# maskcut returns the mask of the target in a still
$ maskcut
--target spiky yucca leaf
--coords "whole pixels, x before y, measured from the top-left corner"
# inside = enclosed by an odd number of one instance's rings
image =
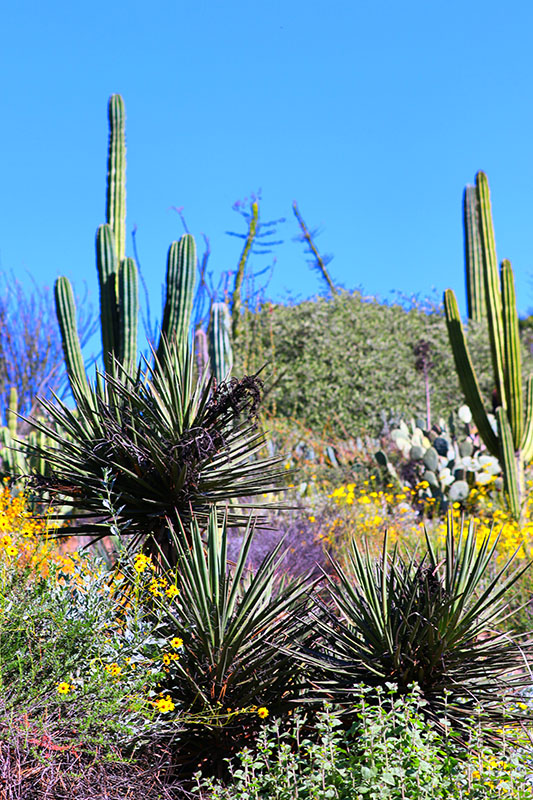
[[[120,375],[99,375],[87,398],[79,394],[77,410],[73,411],[58,399],[53,403],[41,401],[51,423],[41,421],[36,424],[54,444],[32,449],[49,464],[50,476],[34,478],[35,489],[60,493],[62,503],[70,501],[74,509],[61,533],[87,533],[98,539],[106,534],[106,506],[102,498],[105,491],[103,476],[108,475],[109,500],[117,510],[117,523],[129,546],[135,548],[144,541],[149,549],[155,544],[166,544],[168,555],[172,549],[168,539],[167,519],[177,524],[178,517],[186,524],[192,513],[206,518],[213,503],[225,504],[233,499],[260,495],[283,484],[283,471],[278,468],[279,459],[263,459],[258,456],[265,439],[255,426],[255,416],[261,393],[261,382],[254,376],[222,384],[215,389],[207,379],[195,381],[193,357],[189,349],[174,342],[164,346],[162,359],[156,357],[133,377],[116,365]],[[257,506],[240,502],[240,509],[229,510],[230,525],[246,524],[247,517],[241,509]]]
[[[170,604],[163,592],[160,600],[154,598],[166,627],[159,630],[169,639],[180,637],[184,643],[178,659],[169,662],[169,670],[160,687],[164,695],[170,695],[175,705],[174,713],[181,728],[176,757],[195,767],[201,763],[221,764],[251,739],[262,723],[256,709],[263,707],[272,715],[288,709],[298,697],[302,683],[302,667],[281,650],[307,633],[306,611],[309,585],[303,580],[280,583],[275,574],[283,558],[280,554],[282,542],[266,557],[254,573],[247,568],[247,560],[254,533],[254,519],[249,517],[235,564],[228,559],[228,517],[219,515],[214,507],[208,517],[206,536],[196,518],[192,518],[186,528],[180,523],[170,532],[177,555],[173,581],[178,592]],[[174,723],[169,719],[169,735],[176,730]]]
[[[449,517],[445,552],[441,560],[427,538],[427,554],[420,560],[402,557],[396,548],[389,556],[386,537],[381,560],[374,560],[367,549],[362,553],[353,542],[348,570],[332,560],[333,577],[328,577],[330,604],[322,603],[316,622],[317,644],[302,651],[301,657],[314,671],[313,682],[317,695],[348,703],[358,683],[382,687],[388,682],[396,684],[400,693],[407,692],[412,683],[418,684],[427,703],[427,713],[439,726],[446,717],[459,730],[465,729],[478,704],[483,707],[488,721],[487,737],[503,726],[503,698],[531,681],[525,669],[524,653],[531,655],[531,644],[522,646],[494,628],[506,612],[506,595],[526,567],[509,574],[513,556],[492,578],[488,568],[494,560],[498,537],[491,543],[491,535],[478,542],[472,523],[466,531],[454,531],[453,520]]]

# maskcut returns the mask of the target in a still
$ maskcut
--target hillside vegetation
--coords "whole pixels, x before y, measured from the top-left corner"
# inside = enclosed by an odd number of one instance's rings
[[[442,309],[416,306],[406,309],[399,304],[385,304],[363,297],[359,291],[347,292],[328,298],[320,297],[294,305],[265,303],[256,313],[248,312],[245,330],[235,345],[236,374],[257,369],[267,363],[265,373],[271,389],[266,399],[266,408],[279,416],[298,419],[301,423],[317,430],[337,431],[339,435],[379,434],[386,422],[399,418],[426,417],[426,391],[423,370],[417,367],[416,347],[421,341],[429,344],[428,373],[431,397],[432,418],[444,417],[464,402],[455,369]],[[468,331],[469,343],[484,396],[489,406],[493,385],[489,340],[485,323],[470,322]],[[526,373],[533,371],[533,360],[524,352]]]

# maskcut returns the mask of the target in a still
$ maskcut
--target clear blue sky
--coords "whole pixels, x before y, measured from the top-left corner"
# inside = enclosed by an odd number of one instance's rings
[[[278,230],[285,243],[276,249],[277,262],[268,292],[273,299],[313,296],[324,288],[309,267],[302,246],[291,241],[298,231],[290,206],[296,199],[307,222],[323,230],[317,241],[321,251],[335,255],[329,269],[337,283],[387,298],[391,290],[423,295],[453,286],[464,308],[461,195],[479,168],[487,172],[491,186],[499,257],[510,257],[515,269],[520,311],[533,307],[533,3],[508,0],[412,0],[375,2],[355,0],[271,0],[267,3],[169,0],[92,0],[86,3],[22,0],[3,4],[0,55],[1,104],[0,265],[22,277],[27,270],[41,283],[51,284],[60,273],[89,284],[94,304],[98,303],[93,236],[104,218],[108,96],[121,92],[127,108],[128,230],[137,225],[140,260],[150,286],[153,309],[158,311],[167,247],[183,231],[173,206],[182,206],[192,233],[211,237],[211,269],[216,274],[235,267],[242,243],[224,232],[242,229],[242,221],[232,209],[233,202],[260,190],[262,219],[288,218]],[[258,270],[270,262],[257,256],[251,264]]]

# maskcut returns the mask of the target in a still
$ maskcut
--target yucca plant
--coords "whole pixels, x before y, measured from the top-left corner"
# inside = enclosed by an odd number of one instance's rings
[[[194,374],[194,357],[191,349],[175,341],[169,344],[164,341],[162,356],[153,353],[151,361],[133,377],[115,363],[120,375],[98,374],[95,386],[87,383],[87,391],[79,394],[77,408],[73,410],[56,398],[56,402],[41,401],[50,422],[37,421],[33,424],[53,443],[45,446],[34,445],[31,450],[48,464],[48,474],[33,478],[34,489],[56,493],[63,504],[70,502],[73,508],[60,534],[88,534],[97,540],[108,534],[109,506],[117,509],[114,523],[129,548],[136,549],[142,545],[156,556],[160,548],[171,562],[175,556],[168,534],[168,521],[187,523],[193,513],[206,519],[213,503],[225,504],[236,498],[249,498],[282,486],[283,478],[278,459],[263,459],[258,456],[265,439],[254,423],[263,385],[255,375],[213,386],[213,381],[205,377],[198,381]],[[232,506],[227,517],[231,525],[245,524],[247,517],[242,510],[255,505],[241,500],[238,508]]]
[[[174,708],[168,716],[167,734],[177,736],[176,758],[190,767],[202,766],[207,770],[220,767],[226,758],[251,742],[266,716],[273,716],[287,710],[299,695],[302,670],[300,664],[281,651],[288,643],[300,638],[307,630],[306,613],[308,586],[304,580],[285,581],[276,576],[283,557],[280,553],[282,542],[268,555],[254,573],[247,569],[247,560],[254,534],[255,520],[250,516],[235,563],[228,559],[228,515],[221,518],[214,507],[209,514],[206,536],[196,518],[192,518],[186,528],[181,524],[169,528],[177,556],[174,585],[178,592],[170,604],[164,594],[159,602],[169,641],[183,640],[178,659],[169,661],[167,675],[160,687],[163,695],[171,698]],[[159,632],[165,636],[164,626]]]
[[[320,602],[320,613],[316,614],[316,643],[300,652],[302,660],[312,668],[315,696],[332,698],[348,706],[360,682],[379,688],[393,682],[401,693],[407,693],[414,682],[418,685],[427,704],[427,714],[439,726],[446,717],[459,731],[465,731],[478,706],[484,708],[488,737],[494,736],[504,723],[504,699],[531,682],[526,662],[531,653],[531,645],[521,645],[495,627],[507,613],[507,596],[513,585],[527,567],[510,572],[513,556],[492,578],[489,574],[499,539],[488,534],[479,542],[472,522],[466,530],[455,531],[451,516],[448,521],[445,551],[441,558],[426,536],[427,551],[422,559],[402,556],[396,547],[389,555],[386,537],[381,559],[375,560],[367,549],[362,552],[353,542],[347,569],[331,560],[332,573],[327,579],[331,603]]]

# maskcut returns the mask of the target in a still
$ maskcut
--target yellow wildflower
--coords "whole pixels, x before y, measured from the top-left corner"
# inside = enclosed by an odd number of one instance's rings
[[[170,711],[174,710],[175,706],[169,694],[165,697],[162,697],[155,701],[156,706],[161,713],[166,713]]]

